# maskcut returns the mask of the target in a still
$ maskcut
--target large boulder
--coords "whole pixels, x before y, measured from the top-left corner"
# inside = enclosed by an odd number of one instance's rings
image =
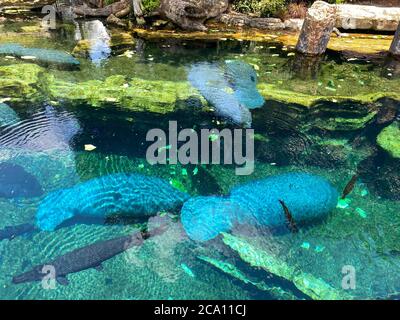
[[[379,31],[396,31],[400,18],[400,7],[383,7],[360,5],[343,4],[341,5],[337,5],[337,14],[336,25],[338,28],[349,29],[378,30]]]
[[[190,0],[161,0],[160,6],[158,11],[161,15],[170,20],[182,28],[188,30],[206,31],[207,29],[203,23],[208,19],[217,17],[223,13],[228,9],[229,4],[229,0],[200,0],[196,1]]]
[[[400,127],[398,123],[395,122],[381,131],[377,138],[377,144],[383,149],[389,153],[393,158],[397,158],[400,159]]]

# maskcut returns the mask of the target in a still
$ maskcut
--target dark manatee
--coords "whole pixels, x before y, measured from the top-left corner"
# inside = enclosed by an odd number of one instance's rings
[[[256,88],[257,82],[257,76],[254,68],[245,62],[233,60],[229,60],[223,64],[202,62],[194,65],[189,69],[188,79],[191,83],[215,109],[216,114],[234,123],[246,126],[251,126],[252,118],[249,109],[261,107],[265,101]]]
[[[57,50],[46,49],[36,48],[27,48],[18,44],[12,43],[8,43],[0,45],[0,55],[9,55],[19,57],[35,57],[35,60],[40,62],[67,66],[74,67],[78,67],[80,64],[80,62],[70,54]]]
[[[287,225],[287,219],[281,200],[288,207],[295,222],[304,223],[312,220],[321,219],[336,207],[338,196],[337,190],[324,178],[314,175],[303,173],[289,173],[255,181],[235,187],[227,197],[202,197],[192,198],[184,204],[181,213],[181,220],[185,230],[191,239],[199,241],[211,240],[221,232],[231,231],[233,225],[249,225],[259,227],[276,227]]]
[[[37,197],[42,195],[43,191],[41,186],[35,177],[29,173],[22,167],[18,165],[5,162],[0,163],[0,197],[7,198],[17,198],[22,197],[26,198],[31,197]]]
[[[64,189],[50,193],[40,204],[36,217],[36,223],[39,228],[43,230],[51,231],[68,219],[77,216],[96,218],[106,218],[112,215],[121,214],[137,217],[151,216],[162,210],[178,210],[189,197],[186,193],[181,192],[173,187],[166,181],[156,177],[145,176],[138,174],[126,174],[120,173],[96,178],[77,185],[68,189]]]

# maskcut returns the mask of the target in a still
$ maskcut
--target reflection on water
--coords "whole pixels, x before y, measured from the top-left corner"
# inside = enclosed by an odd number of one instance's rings
[[[79,41],[82,40],[87,40],[88,42],[87,46],[89,47],[89,56],[91,60],[94,64],[99,65],[102,61],[107,59],[111,55],[110,41],[110,37],[104,25],[101,21],[97,20],[90,21],[76,22],[75,40]]]
[[[229,299],[336,298],[393,298],[399,290],[399,192],[400,188],[399,163],[391,135],[377,142],[382,130],[390,126],[389,133],[398,131],[400,105],[394,93],[398,90],[397,63],[379,56],[365,57],[330,53],[316,60],[294,55],[291,49],[276,43],[220,41],[136,40],[115,55],[110,48],[110,36],[101,21],[77,22],[73,34],[56,30],[54,43],[45,46],[72,52],[78,41],[89,40],[89,58],[79,58],[80,70],[41,69],[40,81],[30,78],[15,79],[8,69],[1,71],[0,114],[0,298],[178,299],[187,298]],[[231,165],[150,165],[146,160],[146,132],[157,127],[167,131],[169,120],[176,120],[180,129],[189,128],[198,133],[202,128],[235,128],[250,127],[255,130],[255,172],[249,176],[236,176]],[[92,244],[139,232],[147,239],[119,255],[114,249],[102,263],[104,270],[99,272],[75,259],[69,260],[80,271],[68,275],[69,284],[45,291],[39,283],[12,284],[12,277],[79,248],[90,248]],[[353,266],[357,274],[356,289],[349,291],[341,287],[344,266]],[[356,172],[358,178],[351,193],[344,200],[337,197]],[[78,223],[80,219],[64,221],[68,218],[83,218],[82,215],[107,217],[99,223]],[[35,88],[39,102],[18,94],[20,88]],[[25,63],[16,59],[1,57],[0,66]],[[168,221],[165,232],[150,235],[161,221]],[[33,229],[38,216],[49,231]],[[136,213],[142,217],[138,220],[126,217]],[[95,149],[85,150],[85,145],[93,145]]]

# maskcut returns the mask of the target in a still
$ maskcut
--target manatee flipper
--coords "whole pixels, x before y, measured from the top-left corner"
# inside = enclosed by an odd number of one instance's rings
[[[68,285],[69,283],[69,281],[66,276],[59,276],[61,277],[57,277],[56,279],[58,283],[64,286]]]

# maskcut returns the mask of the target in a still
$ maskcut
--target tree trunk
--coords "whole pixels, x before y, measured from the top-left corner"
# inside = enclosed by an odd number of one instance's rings
[[[395,56],[399,56],[400,58],[400,21],[397,30],[390,48],[390,53]]]
[[[316,1],[308,11],[301,32],[296,49],[301,53],[309,55],[319,55],[325,52],[336,21],[336,6],[322,1]]]

